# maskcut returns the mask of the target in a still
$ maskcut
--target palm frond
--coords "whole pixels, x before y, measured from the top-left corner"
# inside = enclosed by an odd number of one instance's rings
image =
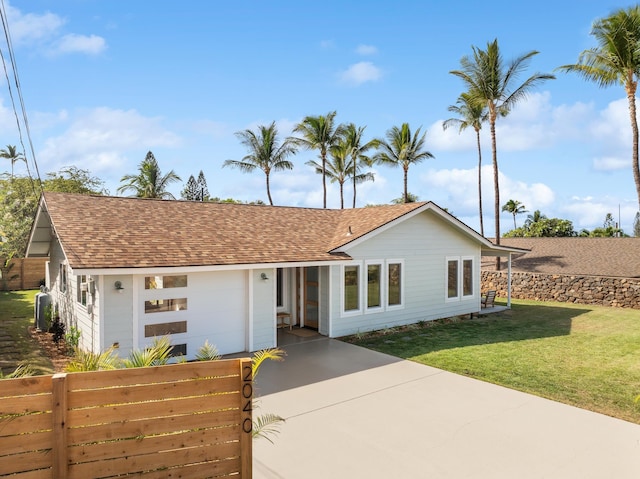
[[[285,422],[285,419],[273,413],[266,413],[268,414],[260,415],[253,420],[252,438],[264,438],[273,444],[272,437],[279,433],[279,428],[281,423]]]
[[[286,355],[285,351],[279,348],[269,348],[255,352],[252,359],[252,372],[254,380],[258,374],[260,367],[264,361],[269,360],[279,361],[283,361]]]
[[[72,360],[65,366],[65,371],[70,372],[81,372],[88,371],[109,370],[118,369],[122,365],[121,361],[113,347],[106,350],[99,353],[96,353],[79,349],[76,352]]]
[[[196,359],[199,361],[211,361],[220,360],[222,356],[220,354],[216,346],[211,344],[206,340],[203,346],[200,347],[196,355]]]

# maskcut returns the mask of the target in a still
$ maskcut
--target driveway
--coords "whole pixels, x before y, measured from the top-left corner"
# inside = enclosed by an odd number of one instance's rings
[[[368,350],[332,339],[323,338],[286,346],[287,356],[283,363],[266,362],[255,379],[260,397],[258,413],[275,413],[287,418],[273,444],[262,438],[254,442],[254,479],[422,478],[509,479],[547,478],[552,479],[636,479],[640,477],[640,425],[634,424]]]

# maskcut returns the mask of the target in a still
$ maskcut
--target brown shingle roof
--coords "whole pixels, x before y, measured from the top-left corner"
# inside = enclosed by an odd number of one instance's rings
[[[339,210],[210,203],[80,195],[47,192],[43,195],[47,211],[72,268],[123,268],[277,263],[339,260],[349,257],[344,254],[330,252],[426,204],[419,203]]]
[[[640,277],[640,238],[596,238],[575,237],[571,238],[501,238],[500,245],[528,249],[532,250],[522,255],[513,255],[512,271],[519,272],[531,272],[555,274],[581,275],[619,277]],[[482,264],[482,269],[494,269],[495,259],[484,257]]]

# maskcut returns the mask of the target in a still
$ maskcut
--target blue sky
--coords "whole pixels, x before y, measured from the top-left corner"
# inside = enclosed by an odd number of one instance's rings
[[[221,166],[226,159],[241,159],[246,153],[233,133],[276,121],[283,139],[304,116],[337,111],[337,121],[366,126],[367,138],[382,137],[389,128],[406,122],[427,131],[426,147],[435,157],[409,169],[409,191],[448,209],[470,226],[478,230],[477,159],[474,131],[442,130],[442,123],[465,86],[448,72],[458,68],[461,57],[497,38],[506,60],[538,49],[526,73],[551,72],[558,66],[576,62],[580,51],[595,45],[589,33],[593,21],[629,4],[598,0],[518,2],[506,1],[437,1],[357,2],[229,1],[135,2],[100,0],[4,0],[39,172],[43,174],[71,165],[91,170],[114,195],[123,175],[136,172],[147,151],[152,150],[164,173],[172,169],[185,180],[203,170],[211,196],[267,200],[263,173],[246,174]],[[557,78],[542,85],[497,126],[501,205],[511,198],[522,202],[530,212],[537,210],[548,216],[571,219],[576,230],[601,226],[608,212],[630,233],[638,204],[631,169],[631,142],[626,98],[622,86],[602,89],[573,75],[556,72]],[[322,207],[322,178],[304,163],[317,157],[315,151],[303,151],[294,156],[295,170],[272,175],[272,194],[275,204]],[[402,194],[402,170],[376,166],[376,181],[359,187],[358,206],[389,202]],[[488,125],[483,131],[485,233],[493,234],[493,192]],[[6,82],[0,90],[1,145],[21,143]],[[338,185],[329,185],[329,207],[339,207]],[[505,212],[501,217],[502,233],[513,227],[513,218]],[[178,197],[183,185],[178,183],[170,190]],[[25,173],[24,165],[16,165],[16,173]],[[0,172],[11,168],[2,163]]]

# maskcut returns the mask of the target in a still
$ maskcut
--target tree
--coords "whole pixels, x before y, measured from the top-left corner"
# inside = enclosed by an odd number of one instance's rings
[[[399,197],[392,200],[391,201],[392,205],[393,204],[414,203],[419,201],[419,196],[410,192],[403,192],[403,194]]]
[[[63,168],[58,172],[51,172],[46,174],[47,178],[41,184],[26,176],[16,176],[9,178],[0,176],[0,257],[6,258],[13,256],[20,258],[24,256],[31,228],[37,209],[41,191],[50,191],[85,194],[106,194],[103,181],[91,175],[89,171],[73,166]]]
[[[408,175],[409,167],[413,164],[417,164],[428,158],[434,158],[434,155],[428,151],[424,150],[426,133],[420,136],[421,127],[417,129],[413,136],[408,123],[403,123],[401,127],[394,126],[386,132],[386,140],[382,139],[377,139],[379,151],[373,156],[373,162],[395,167],[402,166],[404,174],[403,185],[404,183],[403,194],[404,202],[408,204]]]
[[[82,169],[72,165],[68,167],[64,167],[58,172],[50,172],[46,174],[47,178],[44,183],[44,190],[48,191],[83,194],[97,194],[102,195],[109,194],[108,190],[104,187],[104,181],[96,177],[92,176],[89,170]]]
[[[11,178],[15,177],[14,176],[14,165],[17,161],[21,160],[26,162],[25,156],[21,153],[17,151],[16,146],[11,145],[7,145],[7,148],[0,150],[0,158],[4,158],[10,160],[11,164]]]
[[[598,46],[584,51],[579,55],[578,63],[561,66],[559,70],[569,73],[576,73],[584,79],[595,83],[602,88],[618,84],[625,88],[628,104],[632,134],[632,171],[637,192],[638,202],[640,206],[640,169],[638,149],[639,133],[636,112],[636,92],[640,71],[640,6],[636,5],[625,9],[619,9],[609,16],[595,21],[592,27],[591,33],[596,39]]]
[[[204,174],[202,170],[200,170],[196,183],[197,188],[200,194],[199,201],[209,201],[209,192]]]
[[[190,176],[181,193],[181,198],[188,201],[198,201],[199,195],[197,183],[193,175]]]
[[[160,168],[152,152],[149,151],[144,160],[139,164],[138,174],[128,174],[123,176],[120,181],[124,184],[117,189],[118,194],[128,191],[133,191],[133,196],[141,198],[175,199],[174,195],[166,190],[169,185],[174,182],[181,181],[180,177],[172,170],[163,176]]]
[[[511,230],[504,234],[504,237],[570,237],[577,236],[577,233],[574,231],[572,222],[568,220],[556,218],[548,218],[537,209],[532,215],[528,215],[527,219],[522,227]]]
[[[524,205],[520,201],[516,200],[510,199],[506,204],[502,206],[502,212],[508,212],[513,215],[514,225],[514,230],[516,227],[516,215],[521,214],[527,212]]]
[[[227,160],[223,163],[223,167],[229,166],[237,168],[244,172],[252,172],[256,169],[260,169],[265,173],[267,194],[270,205],[273,205],[270,189],[270,175],[272,171],[280,171],[293,169],[293,163],[286,158],[295,153],[296,149],[292,142],[288,139],[280,144],[278,138],[278,132],[274,121],[268,126],[259,125],[257,133],[248,129],[243,131],[237,132],[236,135],[249,152],[242,160]]]
[[[371,165],[371,158],[364,154],[369,150],[378,146],[378,142],[375,139],[363,144],[363,135],[366,127],[356,127],[355,123],[350,123],[344,126],[343,135],[343,140],[351,158],[351,170],[350,175],[353,182],[353,208],[356,208],[356,188],[357,184],[367,181],[375,181],[374,173],[368,172],[363,174],[359,173],[362,164]]]
[[[323,197],[323,208],[327,208],[326,169],[326,161],[330,148],[338,142],[342,134],[343,126],[335,126],[335,121],[336,111],[332,111],[325,116],[307,116],[298,124],[294,128],[293,132],[301,134],[301,137],[292,137],[290,140],[297,146],[308,149],[318,149],[322,167]]]
[[[640,237],[640,212],[637,212],[634,219],[633,227],[634,233],[633,232],[634,237]]]
[[[474,102],[472,96],[468,93],[461,93],[455,105],[448,106],[448,111],[457,114],[459,118],[451,118],[443,122],[443,129],[445,130],[449,127],[455,125],[459,126],[459,133],[470,127],[475,130],[478,154],[478,187],[479,209],[480,233],[484,237],[482,198],[482,157],[480,136],[480,132],[482,125],[488,118],[486,104]]]
[[[495,241],[499,245],[500,237],[500,217],[499,174],[497,154],[496,129],[496,122],[498,115],[507,116],[517,103],[526,98],[531,89],[546,80],[556,78],[550,74],[535,73],[519,85],[515,85],[518,76],[528,65],[532,57],[540,53],[536,51],[531,51],[514,59],[506,64],[500,52],[497,39],[487,44],[486,51],[472,45],[472,57],[464,56],[460,61],[462,69],[449,72],[460,78],[468,88],[469,101],[487,106],[492,146],[492,155],[494,191]],[[497,269],[501,268],[499,258],[497,258]]]

